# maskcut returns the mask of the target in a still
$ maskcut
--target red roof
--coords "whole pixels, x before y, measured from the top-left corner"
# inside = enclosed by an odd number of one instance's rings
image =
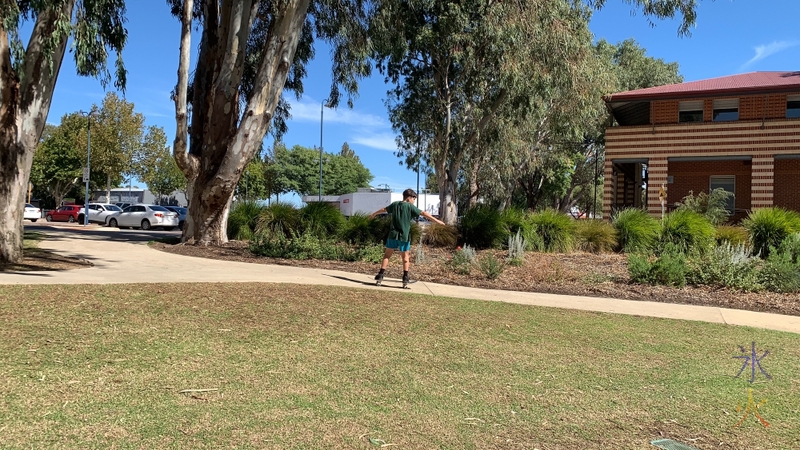
[[[792,72],[754,72],[689,82],[654,87],[612,94],[605,97],[606,102],[675,98],[682,98],[731,94],[761,93],[795,91],[800,91],[800,71]]]

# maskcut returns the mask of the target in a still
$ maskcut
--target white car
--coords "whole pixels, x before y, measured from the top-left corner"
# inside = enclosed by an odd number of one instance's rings
[[[41,213],[41,209],[30,204],[26,203],[24,210],[23,220],[31,220],[31,222],[35,222],[42,217]]]
[[[107,218],[114,213],[123,211],[118,206],[111,204],[95,203],[91,203],[88,205],[89,211],[89,221],[90,223],[94,222],[104,224],[107,222]]]
[[[154,227],[160,227],[169,232],[179,225],[178,215],[162,206],[145,204],[135,204],[127,207],[120,212],[113,213],[107,216],[106,220],[106,224],[111,227],[128,228],[128,227],[139,228],[143,230],[148,230]]]

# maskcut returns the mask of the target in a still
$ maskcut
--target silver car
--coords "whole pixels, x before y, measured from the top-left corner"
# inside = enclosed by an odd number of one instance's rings
[[[128,228],[128,227],[139,228],[146,230],[156,227],[162,228],[166,231],[170,231],[177,227],[179,223],[177,214],[159,205],[139,204],[135,204],[127,207],[120,212],[114,213],[108,216],[106,220],[107,225],[111,227]]]
[[[91,203],[88,205],[89,211],[89,223],[95,222],[96,223],[106,224],[109,216],[116,212],[121,212],[122,210],[118,206],[111,204],[95,203]]]

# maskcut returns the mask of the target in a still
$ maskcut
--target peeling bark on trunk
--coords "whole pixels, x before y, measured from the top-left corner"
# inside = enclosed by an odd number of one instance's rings
[[[247,163],[251,160],[265,135],[284,86],[306,17],[309,0],[290,0],[282,3],[272,22],[264,56],[255,79],[253,92],[240,114],[239,104],[240,86],[247,39],[256,13],[258,2],[242,1],[226,1],[206,8],[220,6],[220,11],[206,11],[200,54],[193,84],[192,122],[190,127],[186,104],[191,42],[191,22],[192,0],[185,0],[182,21],[181,56],[175,102],[177,127],[173,153],[179,167],[187,178],[188,214],[182,240],[202,245],[221,245],[227,242],[227,219],[235,188]]]
[[[25,76],[21,77],[12,67],[7,33],[0,23],[0,262],[19,262],[22,258],[23,215],[25,200],[25,190],[28,185],[33,156],[48,114],[56,80],[64,56],[67,40],[65,36],[55,47],[49,59],[43,44],[42,36],[52,36],[55,32],[54,23],[58,17],[71,17],[75,0],[66,0],[59,11],[49,10],[41,13],[36,20],[26,52],[22,69]]]

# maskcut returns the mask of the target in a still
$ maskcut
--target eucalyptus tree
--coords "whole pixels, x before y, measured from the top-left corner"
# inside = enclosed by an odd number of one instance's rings
[[[180,58],[177,85],[174,97],[177,123],[173,154],[187,181],[189,214],[182,239],[204,245],[227,243],[227,216],[236,186],[246,166],[256,153],[270,126],[278,134],[284,130],[288,106],[281,96],[284,89],[302,95],[306,64],[313,55],[313,40],[319,37],[332,45],[333,78],[328,104],[337,106],[343,89],[350,95],[357,91],[357,77],[369,74],[370,66],[366,59],[368,6],[366,0],[168,0],[174,15],[181,20]],[[196,21],[201,35],[193,79],[189,84],[192,25]]]
[[[477,171],[488,165],[496,173],[499,166],[488,164],[489,154],[506,128],[520,125],[513,119],[534,113],[534,120],[544,120],[542,109],[555,96],[554,91],[566,91],[581,81],[580,62],[590,56],[590,37],[587,24],[590,6],[602,7],[603,1],[533,0],[502,1],[496,0],[439,1],[432,0],[397,0],[382,2],[378,7],[372,35],[375,40],[376,56],[381,62],[381,69],[396,86],[390,94],[389,107],[390,119],[397,134],[401,155],[409,162],[421,157],[434,169],[439,185],[441,217],[446,223],[454,223],[457,216],[456,186],[465,167],[468,179],[473,176],[473,191],[477,191]],[[686,31],[694,19],[695,0],[635,0],[647,17],[668,17],[680,12],[685,19],[681,29]],[[530,145],[523,144],[522,149],[530,149]]]
[[[48,116],[57,78],[70,37],[78,75],[98,77],[104,87],[113,79],[107,67],[108,52],[117,52],[114,81],[116,88],[125,89],[126,72],[119,54],[126,42],[124,0],[49,0],[27,1],[0,0],[0,262],[18,262],[22,257],[23,210],[33,157]],[[19,32],[29,20],[31,33],[25,42]]]

